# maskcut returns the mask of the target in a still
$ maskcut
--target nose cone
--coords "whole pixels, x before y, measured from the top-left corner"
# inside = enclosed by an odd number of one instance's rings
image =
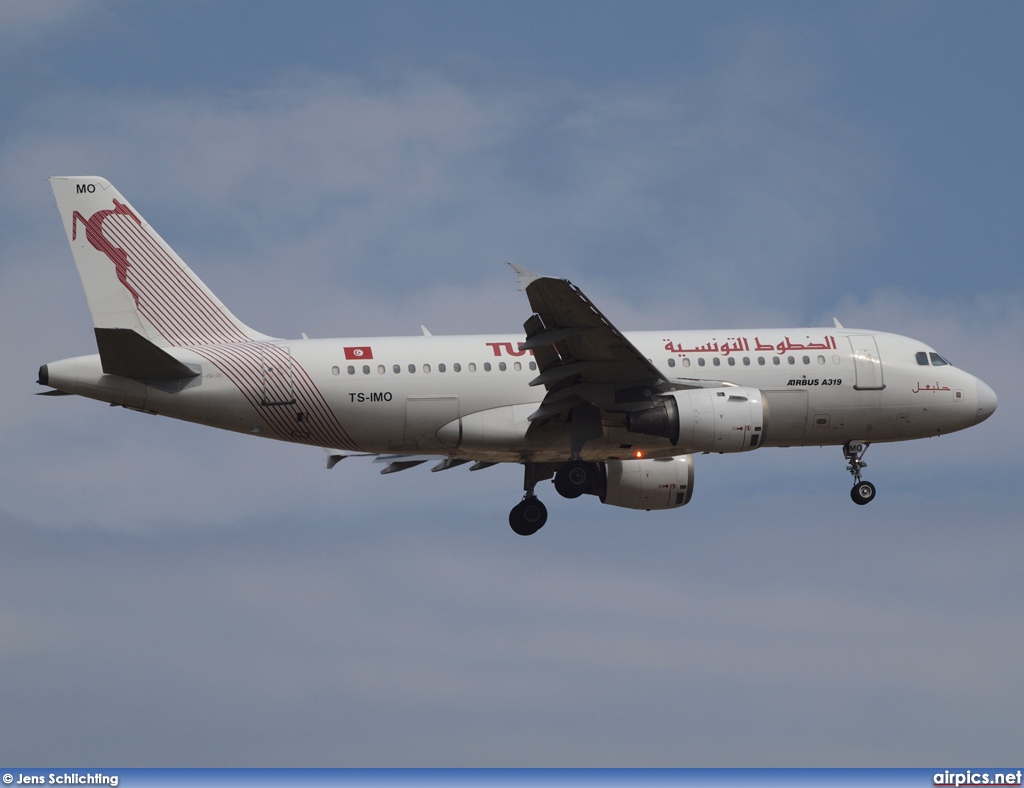
[[[976,423],[980,423],[988,418],[995,412],[998,402],[997,397],[993,389],[983,382],[979,380],[977,382],[977,406]]]

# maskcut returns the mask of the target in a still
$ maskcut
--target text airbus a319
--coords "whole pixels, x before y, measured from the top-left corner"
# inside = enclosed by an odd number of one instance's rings
[[[856,504],[872,501],[876,487],[861,477],[868,444],[932,437],[974,426],[991,416],[998,404],[994,390],[916,339],[877,331],[835,327],[622,332],[572,283],[514,267],[532,308],[521,335],[374,337],[284,340],[259,333],[238,320],[109,182],[98,177],[54,177],[51,183],[93,318],[98,353],[42,365],[37,382],[53,389],[46,394],[74,394],[129,408],[257,436],[325,448],[329,467],[348,456],[373,455],[387,463],[381,473],[394,473],[434,459],[434,472],[472,463],[471,471],[506,461],[524,466],[524,496],[508,516],[516,534],[532,535],[545,524],[548,512],[536,496],[536,484],[549,478],[567,499],[590,493],[609,505],[648,510],[683,507],[693,495],[694,454],[743,452],[779,446],[842,446]]]

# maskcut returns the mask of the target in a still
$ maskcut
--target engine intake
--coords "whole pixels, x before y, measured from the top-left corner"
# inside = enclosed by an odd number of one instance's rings
[[[632,432],[666,438],[674,445],[687,451],[729,453],[752,450],[764,444],[767,421],[767,404],[760,389],[745,387],[722,387],[710,389],[696,389],[673,392],[664,396],[650,408],[629,413],[627,417],[627,429]]]
[[[602,503],[626,508],[647,510],[676,508],[690,502],[693,490],[694,466],[691,454],[667,458],[628,460],[610,460],[604,463],[596,491]]]

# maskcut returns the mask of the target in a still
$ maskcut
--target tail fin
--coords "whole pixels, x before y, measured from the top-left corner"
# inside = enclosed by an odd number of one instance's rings
[[[130,328],[160,347],[198,345],[268,339],[237,319],[107,180],[97,177],[52,177],[50,181],[69,240],[96,329]]]

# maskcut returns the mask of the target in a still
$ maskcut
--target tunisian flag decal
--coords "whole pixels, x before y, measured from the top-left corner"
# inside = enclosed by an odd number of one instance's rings
[[[344,352],[346,360],[364,360],[373,358],[372,350],[370,346],[363,346],[359,347],[344,347]]]

